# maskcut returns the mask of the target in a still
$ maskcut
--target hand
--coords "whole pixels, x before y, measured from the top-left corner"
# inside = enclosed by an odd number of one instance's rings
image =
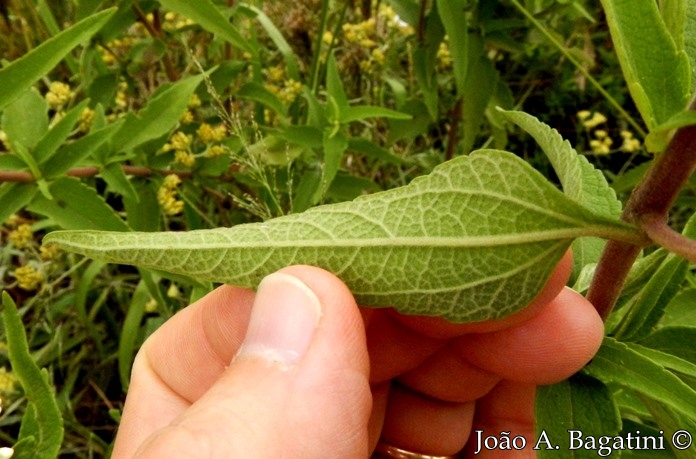
[[[504,430],[533,440],[533,409],[535,385],[557,382],[576,372],[594,355],[603,337],[603,323],[590,304],[579,295],[563,287],[570,270],[570,258],[566,257],[536,300],[527,309],[500,321],[455,325],[439,319],[399,315],[390,309],[358,309],[347,287],[327,271],[305,266],[288,267],[266,278],[256,292],[224,285],[174,316],[147,340],[136,357],[129,391],[114,451],[113,458],[239,458],[367,458],[379,439],[394,446],[431,455],[451,455],[463,449],[470,456],[475,445],[466,442],[476,428],[499,435]],[[507,457],[534,457],[534,452],[526,450]],[[490,457],[500,457],[501,451],[492,451]]]

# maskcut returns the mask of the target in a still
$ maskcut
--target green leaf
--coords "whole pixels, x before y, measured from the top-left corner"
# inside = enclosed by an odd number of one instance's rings
[[[179,81],[162,91],[156,96],[137,114],[128,113],[124,124],[114,137],[116,152],[128,151],[150,140],[156,139],[170,131],[176,125],[183,114],[193,93],[205,76],[200,74]]]
[[[89,156],[92,155],[115,135],[122,127],[124,122],[122,119],[114,123],[110,124],[87,135],[75,141],[63,146],[54,154],[49,156],[41,166],[44,176],[48,178],[55,178],[61,176],[71,168]]]
[[[276,95],[267,90],[263,85],[253,82],[249,82],[240,88],[236,95],[241,98],[256,101],[272,109],[277,113],[285,115],[286,111],[286,108]]]
[[[48,107],[44,98],[35,89],[31,88],[23,93],[5,108],[2,115],[2,129],[7,135],[9,141],[13,146],[20,144],[30,151],[44,135],[48,130]]]
[[[348,149],[362,154],[371,159],[384,162],[388,164],[401,165],[408,163],[407,160],[375,144],[367,139],[359,137],[356,137],[348,139]]]
[[[646,147],[652,152],[662,152],[666,147],[670,139],[670,135],[673,130],[683,127],[696,124],[696,112],[690,110],[686,110],[677,113],[671,117],[666,121],[653,129],[648,135],[645,140]]]
[[[4,222],[12,215],[28,204],[38,192],[38,186],[34,183],[8,183],[0,184],[0,222]]]
[[[282,34],[267,15],[263,11],[256,7],[248,4],[241,4],[239,7],[241,11],[244,11],[256,18],[265,30],[278,49],[284,59],[288,76],[295,81],[302,81],[297,61],[291,47],[285,39]]]
[[[680,292],[670,303],[667,307],[660,323],[661,326],[692,326],[696,327],[696,310],[693,306],[696,302],[696,288],[687,288]]]
[[[347,107],[341,114],[340,123],[347,123],[367,119],[380,117],[401,120],[406,120],[411,119],[411,115],[403,113],[383,107],[366,105],[359,106]]]
[[[324,197],[338,171],[343,155],[348,146],[348,141],[344,134],[339,132],[331,136],[328,129],[324,132],[323,147],[323,159],[321,184],[318,188],[313,199],[313,203],[320,202]]]
[[[637,296],[635,301],[623,317],[621,323],[611,332],[615,337],[623,341],[634,340],[647,336],[661,319],[663,312],[669,303],[679,291],[688,269],[688,262],[684,259],[673,254],[670,254],[655,273],[650,278]]]
[[[696,341],[696,327],[682,326],[667,326],[659,329],[647,337],[639,341],[638,344],[676,356],[692,363],[696,363],[696,347],[693,346]]]
[[[125,198],[137,201],[138,197],[134,187],[124,172],[121,163],[112,163],[101,169],[100,173],[102,177],[113,191]]]
[[[571,444],[571,435],[577,436],[577,432],[582,432],[579,438],[584,441],[586,437],[617,436],[621,429],[621,419],[611,393],[602,382],[583,374],[577,374],[557,384],[538,387],[535,403],[535,426],[538,450],[537,454],[540,459],[549,458],[597,458],[597,448],[590,450],[570,447],[577,445],[577,439]]]
[[[696,89],[696,3],[692,0],[687,0],[686,5],[684,29],[683,40],[684,38],[684,52],[688,55],[691,66],[691,88],[693,93]]]
[[[213,3],[209,0],[198,0],[194,2],[186,0],[159,0],[159,3],[169,10],[180,14],[190,19],[199,24],[206,30],[217,35],[224,40],[244,51],[252,52],[251,46]]]
[[[501,318],[526,306],[538,294],[574,237],[593,235],[635,242],[640,236],[637,230],[620,221],[598,216],[566,197],[529,165],[511,153],[493,150],[483,150],[450,161],[435,168],[430,175],[416,179],[404,187],[359,198],[350,202],[329,205],[259,223],[184,233],[138,233],[56,232],[46,236],[45,242],[56,243],[66,249],[105,261],[131,264],[183,274],[205,280],[254,287],[266,275],[291,264],[312,264],[334,272],[346,282],[361,304],[375,306],[393,306],[403,313],[442,316],[451,321],[462,322]]]
[[[584,156],[578,154],[572,147],[558,132],[536,118],[522,111],[500,111],[502,115],[511,122],[517,125],[533,137],[550,161],[562,185],[565,194],[580,204],[608,217],[618,217],[621,211],[621,204],[614,191],[608,184],[601,171],[592,166]],[[574,275],[577,276],[582,268],[587,265],[598,261],[604,246],[604,241],[594,238],[585,238],[574,242],[573,246],[574,260]]]
[[[37,196],[27,208],[31,211],[36,212],[51,218],[60,226],[67,229],[97,229],[115,231],[127,231],[128,227],[123,221],[95,190],[73,178],[64,177],[51,182],[50,189],[53,201],[43,196]]]
[[[647,397],[661,402],[689,417],[696,419],[696,392],[660,364],[643,355],[630,344],[617,341],[606,336],[600,349],[591,362],[582,371],[607,383],[611,382],[635,391]]]
[[[70,135],[75,125],[79,120],[85,107],[87,107],[88,102],[86,100],[74,107],[62,116],[58,122],[50,128],[46,134],[41,137],[34,149],[33,155],[39,164],[43,163],[53,155]],[[29,117],[31,115],[24,115]]]
[[[470,69],[462,94],[462,126],[464,131],[460,148],[463,153],[470,153],[480,132],[480,128],[483,121],[486,108],[494,92],[498,78],[498,74],[489,58],[481,55],[483,51],[483,40],[477,36],[471,36],[470,41],[470,47],[469,52],[471,56]]]
[[[672,446],[675,440],[674,436],[676,432],[688,432],[691,436],[696,430],[696,423],[694,419],[689,419],[667,405],[658,402],[645,397],[641,397],[644,404],[649,410],[654,420],[661,430],[661,434],[665,439],[666,444]],[[670,450],[674,454],[664,457],[674,457],[678,459],[693,459],[693,447],[689,447],[685,449],[678,449],[673,447],[666,449],[663,453]],[[652,450],[649,457],[652,459],[656,450]],[[676,439],[681,439],[677,436]]]
[[[437,7],[441,21],[449,39],[449,47],[452,58],[453,69],[457,93],[460,97],[465,94],[469,57],[468,53],[469,49],[468,42],[468,19],[466,10],[469,6],[469,0],[437,0]]]
[[[118,352],[118,366],[121,384],[125,393],[129,386],[131,370],[135,353],[137,349],[138,340],[142,339],[142,335],[140,331],[140,325],[145,314],[145,307],[150,298],[150,294],[144,281],[140,280],[134,292],[124,321],[119,339]]]
[[[685,109],[691,96],[691,77],[688,56],[677,48],[659,13],[655,0],[601,0],[606,16],[612,38],[629,90],[644,121],[650,131],[668,120],[674,115]]]
[[[330,53],[326,66],[326,87],[327,95],[333,99],[337,106],[339,115],[349,107],[349,103],[344,89],[342,80],[340,76],[337,64],[333,53]]]
[[[108,20],[117,9],[112,8],[91,16],[85,19],[46,41],[25,55],[6,66],[0,70],[0,110],[21,95],[38,80],[45,75],[54,67],[75,47],[91,38]]]
[[[14,373],[21,385],[32,409],[34,417],[30,422],[35,427],[29,430],[36,430],[34,447],[32,451],[21,449],[15,452],[15,457],[22,458],[52,459],[58,456],[63,437],[63,420],[56,401],[54,388],[48,383],[47,374],[38,368],[30,353],[23,324],[16,306],[8,293],[2,291],[2,317],[7,342],[9,359]]]

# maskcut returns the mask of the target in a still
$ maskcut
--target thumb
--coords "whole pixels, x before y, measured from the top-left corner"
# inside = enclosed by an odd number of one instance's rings
[[[367,426],[371,408],[371,396],[368,380],[369,367],[362,319],[352,296],[344,284],[326,271],[306,266],[294,266],[270,275],[261,282],[255,298],[247,332],[239,351],[218,381],[171,425],[152,436],[136,457],[158,457],[225,458],[231,457],[351,458],[368,456]]]

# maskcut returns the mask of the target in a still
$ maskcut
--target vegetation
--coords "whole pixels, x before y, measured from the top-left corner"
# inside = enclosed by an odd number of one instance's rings
[[[693,243],[663,225],[669,213],[671,227],[694,238],[692,169],[695,115],[687,110],[694,87],[696,38],[689,1],[617,0],[425,0],[254,2],[211,0],[98,0],[78,1],[12,0],[0,3],[0,48],[4,64],[0,72],[0,284],[3,294],[3,349],[0,354],[0,443],[15,448],[15,457],[108,456],[128,382],[131,363],[140,343],[167,318],[214,287],[209,280],[94,261],[40,243],[51,230],[176,231],[229,227],[302,212],[317,205],[335,203],[405,185],[452,158],[485,158],[486,149],[508,150],[518,156],[490,154],[489,158],[519,164],[521,158],[563,188],[569,202],[616,222],[623,207],[623,240],[606,243],[593,239],[576,240],[572,287],[586,293],[607,320],[607,338],[597,357],[578,376],[539,391],[539,430],[579,428],[598,435],[664,431],[665,438],[696,423],[696,359],[691,348],[696,336],[696,317],[691,309],[696,281],[688,260],[695,261]],[[672,448],[663,457],[689,457],[690,452]],[[646,247],[651,240],[664,248]]]

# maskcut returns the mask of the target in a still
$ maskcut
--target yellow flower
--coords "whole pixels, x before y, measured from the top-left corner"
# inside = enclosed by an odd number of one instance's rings
[[[0,367],[0,393],[5,395],[6,394],[13,394],[16,390],[17,378],[13,373],[9,371],[4,367]]]
[[[267,71],[269,80],[272,82],[279,82],[283,80],[285,76],[285,72],[283,68],[279,66],[271,66],[273,67],[269,67]]]
[[[69,85],[56,81],[55,81],[50,84],[49,89],[45,96],[45,98],[50,108],[57,110],[61,108],[69,102],[73,95]]]
[[[641,148],[641,144],[640,140],[634,138],[631,131],[624,130],[620,132],[623,139],[623,143],[620,149],[625,152],[630,153],[637,151]]]
[[[177,150],[175,153],[175,162],[176,162],[188,168],[192,167],[195,163],[196,159],[194,154],[188,151],[184,150]]]
[[[597,139],[602,139],[607,138],[608,134],[609,133],[605,130],[603,130],[599,129],[599,130],[594,131],[594,134]]]
[[[81,132],[86,133],[90,130],[95,116],[95,111],[88,107],[85,107],[80,116],[78,128]]]
[[[385,61],[385,56],[383,52],[378,48],[376,48],[372,50],[371,55],[372,59],[380,65],[383,65]]]
[[[163,186],[166,188],[171,189],[175,189],[181,182],[181,180],[179,176],[175,174],[170,174],[165,176],[163,180]]]
[[[170,139],[170,144],[173,149],[178,150],[188,150],[193,140],[193,135],[188,135],[178,130]]]
[[[586,120],[587,119],[591,116],[592,113],[588,110],[582,110],[577,113],[577,117],[582,121]]]
[[[377,44],[374,40],[367,38],[361,39],[359,44],[364,48],[372,48],[378,45]]]
[[[227,130],[225,126],[221,124],[214,127],[206,123],[202,123],[197,131],[198,138],[203,142],[206,143],[220,142],[227,134]]]
[[[194,93],[189,100],[188,104],[188,108],[193,109],[198,108],[200,107],[202,103],[198,95]]]
[[[205,153],[205,157],[211,158],[216,157],[223,155],[226,151],[225,147],[221,145],[214,145],[207,149]]]
[[[47,245],[42,245],[39,250],[40,250],[40,256],[42,260],[50,260],[54,258],[58,254],[60,250],[58,245],[52,244]]]
[[[188,109],[187,108],[184,112],[184,113],[180,119],[181,124],[189,124],[193,122],[194,120],[194,116],[192,112]]]
[[[330,44],[332,41],[334,37],[333,38],[333,33],[329,31],[325,31],[322,37],[322,41],[326,44]]]
[[[606,123],[607,119],[604,115],[598,112],[594,112],[590,118],[583,121],[583,125],[588,129],[592,129],[596,127],[601,124]]]
[[[20,267],[15,270],[14,275],[17,280],[19,287],[24,290],[31,291],[36,290],[40,285],[43,280],[43,276],[41,272],[37,271],[33,266],[28,265],[26,266]]]
[[[16,229],[11,231],[8,237],[10,241],[16,248],[21,249],[27,248],[31,243],[33,239],[33,232],[30,225],[25,223],[26,224],[20,224]]]
[[[181,183],[181,179],[176,174],[170,174],[165,177],[158,191],[158,195],[157,196],[158,202],[166,215],[179,215],[183,210],[184,206],[184,202],[176,199],[177,197],[176,187]]]

